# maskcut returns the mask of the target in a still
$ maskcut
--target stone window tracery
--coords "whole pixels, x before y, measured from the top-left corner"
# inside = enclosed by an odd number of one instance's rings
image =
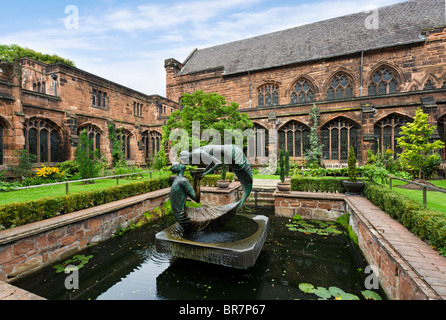
[[[384,95],[389,94],[393,94],[398,92],[398,81],[396,77],[394,72],[390,69],[386,67],[384,67],[375,72],[370,82],[368,90],[369,96]]]
[[[296,104],[309,103],[314,102],[314,99],[315,91],[313,87],[309,81],[303,78],[302,78],[297,81],[292,94],[291,97],[291,104]]]
[[[375,124],[374,128],[375,140],[376,138],[375,147],[375,152],[385,153],[387,149],[392,150],[394,157],[402,152],[402,148],[398,147],[396,139],[400,137],[401,127],[406,125],[406,124],[411,121],[407,118],[397,115],[391,115],[381,120]]]
[[[347,161],[350,147],[353,146],[357,157],[358,149],[358,127],[354,123],[347,119],[341,117],[331,121],[322,128],[321,133],[321,142],[323,145],[323,152],[322,156],[324,160],[343,161]]]
[[[87,126],[83,127],[78,130],[79,135],[81,134],[83,130],[86,130],[86,133],[90,140],[93,141],[91,148],[92,151],[97,150],[100,154],[101,150],[101,132],[96,126],[90,125]]]
[[[35,119],[27,121],[25,129],[26,137],[26,144],[28,153],[34,155],[37,163],[55,162],[59,162],[63,161],[63,151],[62,140],[59,132],[55,125],[48,121],[41,119]]]
[[[291,121],[279,130],[279,150],[288,150],[291,157],[303,157],[308,148],[310,147],[309,140],[310,131],[308,127],[303,125],[296,121]]]
[[[275,106],[279,104],[279,88],[277,85],[273,84],[268,84],[261,86],[258,90],[258,106],[259,108],[264,107]]]
[[[353,96],[353,86],[349,77],[344,73],[337,73],[333,78],[331,82],[327,91],[327,100],[335,100],[347,98],[352,98]]]

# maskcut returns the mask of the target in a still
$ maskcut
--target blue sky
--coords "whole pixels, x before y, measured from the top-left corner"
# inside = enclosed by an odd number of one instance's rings
[[[281,30],[352,13],[364,11],[404,1],[405,0],[319,0],[315,1],[301,0],[224,0],[150,1],[146,0],[128,1],[106,0],[75,1],[19,0],[15,1],[2,1],[2,18],[0,22],[0,44],[16,44],[46,53],[57,54],[74,61],[79,68],[147,94],[156,94],[165,95],[165,82],[164,59],[175,58],[180,61],[184,60],[194,48],[204,48]],[[73,11],[66,11],[67,6],[75,6],[79,12],[78,29],[71,28],[72,24]]]

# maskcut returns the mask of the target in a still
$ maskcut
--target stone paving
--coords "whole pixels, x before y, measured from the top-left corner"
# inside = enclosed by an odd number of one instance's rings
[[[401,257],[424,282],[440,296],[443,300],[446,299],[446,257],[441,256],[438,252],[408,230],[401,224],[386,214],[364,197],[347,197],[349,201],[370,222],[377,232],[379,232],[392,248],[401,255]]]
[[[43,298],[31,293],[21,289],[13,286],[4,282],[0,281],[0,300],[47,300]]]

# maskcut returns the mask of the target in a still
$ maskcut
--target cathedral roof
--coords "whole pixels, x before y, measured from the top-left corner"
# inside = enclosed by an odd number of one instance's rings
[[[409,0],[409,1],[379,8],[379,25],[377,29],[371,28],[374,21],[370,20],[373,12],[362,12],[331,19],[259,36],[203,49],[195,50],[186,61],[180,74],[187,74],[216,69],[224,69],[224,75],[236,74],[244,72],[264,69],[352,54],[372,50],[425,41],[422,35],[423,29],[446,25],[444,0]]]

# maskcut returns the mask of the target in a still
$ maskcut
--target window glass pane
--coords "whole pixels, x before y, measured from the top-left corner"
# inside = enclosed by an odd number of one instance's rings
[[[275,92],[273,94],[273,105],[278,105],[279,103],[279,99],[278,94],[279,93]]]
[[[98,132],[96,135],[96,143],[95,147],[99,154],[101,151],[101,144],[100,139],[101,141],[101,136]]]
[[[126,149],[127,159],[130,159],[130,136],[127,137],[126,145]]]
[[[271,106],[272,101],[271,98],[271,94],[269,93],[267,93],[265,99],[265,106]]]
[[[297,102],[297,94],[295,93],[293,93],[291,99],[291,104],[296,104]]]
[[[285,145],[286,143],[285,138],[286,136],[284,131],[283,130],[279,132],[279,149],[281,150],[285,150]]]
[[[380,72],[376,72],[373,77],[373,81],[376,83],[378,83],[381,79],[381,74]]]
[[[389,92],[390,94],[395,93],[397,93],[397,84],[396,80],[392,80],[389,84]]]
[[[352,98],[353,96],[353,91],[351,86],[348,86],[345,91],[345,98]]]
[[[339,87],[336,91],[336,99],[342,99],[343,97],[343,91],[342,87]]]
[[[332,137],[331,146],[331,160],[339,160],[339,137],[339,133],[338,129],[333,129],[331,132],[331,139]]]
[[[356,157],[358,157],[358,137],[357,139],[358,133],[356,128],[351,128],[350,131],[350,146],[353,146]]]
[[[349,81],[348,80],[346,76],[343,76],[341,79],[341,85],[344,87],[346,87]]]
[[[47,162],[49,161],[48,154],[48,131],[45,129],[44,129],[40,131],[40,162],[42,163]]]
[[[61,146],[61,140],[59,135],[54,129],[51,133],[50,137],[51,147],[51,162],[59,162],[63,161]]]
[[[289,131],[287,133],[287,149],[289,152],[290,156],[294,156],[293,149],[293,132]]]
[[[305,130],[303,131],[302,132],[303,145],[303,149],[304,155],[310,147],[310,132],[309,130]]]
[[[376,87],[374,83],[372,83],[369,85],[368,94],[369,92],[369,96],[373,96],[376,95]]]
[[[327,129],[323,129],[321,133],[321,141],[323,145],[323,151],[322,149],[323,154],[322,155],[324,160],[329,160],[330,156],[329,158],[329,130]]]
[[[259,93],[258,100],[258,107],[263,107],[264,105],[264,99],[263,95]]]
[[[331,88],[329,88],[327,92],[327,100],[334,100],[334,90]]]
[[[378,94],[381,95],[385,95],[387,93],[386,90],[387,88],[385,83],[383,82],[381,82],[378,87]]]
[[[304,103],[306,102],[305,99],[306,101],[305,96],[302,92],[299,96],[299,103]]]
[[[297,157],[301,157],[302,155],[302,135],[301,131],[295,131],[295,156]]]
[[[348,148],[348,130],[347,128],[343,128],[342,130],[341,128],[341,160],[347,160],[348,158],[349,149]]]
[[[401,126],[396,126],[394,130],[395,131],[394,148],[394,156],[402,153],[402,148],[398,147],[397,141],[396,139],[401,137]]]
[[[384,149],[380,151],[382,151],[382,153],[385,153],[386,150],[390,148],[391,150],[392,146],[392,128],[389,126],[385,126],[383,132],[383,143],[382,145]]]
[[[310,103],[314,101],[314,99],[313,92],[310,90],[307,95],[307,102],[308,102]]]
[[[37,148],[37,143],[38,139],[37,136],[38,132],[37,129],[33,128],[29,130],[28,135],[28,144],[29,154],[33,155],[37,157],[38,153]],[[35,160],[34,162],[36,162]]]

